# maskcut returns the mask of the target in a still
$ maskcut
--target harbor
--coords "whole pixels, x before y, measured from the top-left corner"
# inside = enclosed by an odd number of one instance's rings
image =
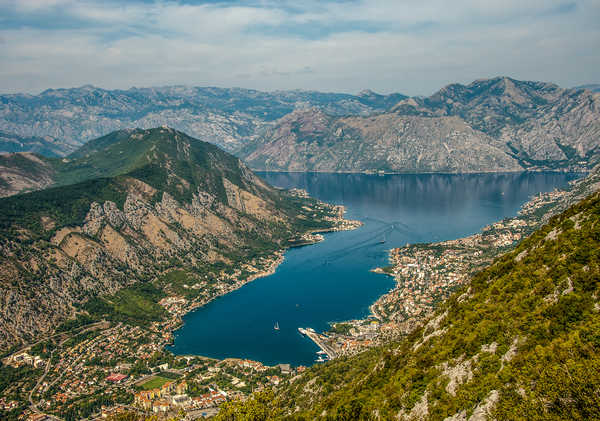
[[[313,341],[320,349],[317,353],[319,356],[315,362],[324,362],[328,360],[333,359],[337,357],[337,352],[330,346],[325,342],[328,340],[328,336],[317,333],[314,329],[310,328],[298,328],[298,330],[302,335],[307,337]],[[325,355],[327,358],[322,357]]]

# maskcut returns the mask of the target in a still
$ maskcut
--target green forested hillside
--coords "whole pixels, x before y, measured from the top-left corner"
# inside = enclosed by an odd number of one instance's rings
[[[600,194],[596,193],[552,219],[541,229],[525,240],[513,251],[504,255],[474,277],[470,286],[451,297],[426,324],[401,341],[351,357],[338,359],[320,366],[314,366],[302,375],[289,381],[272,396],[267,393],[260,394],[243,404],[229,404],[219,413],[218,420],[311,419],[353,420],[425,419],[430,420],[479,420],[490,418],[501,420],[533,420],[600,419],[600,305],[598,301],[600,277]]]
[[[300,195],[272,188],[253,173],[237,158],[216,147],[169,128],[163,127],[146,130],[137,129],[117,132],[90,143],[79,157],[44,162],[33,155],[11,156],[0,163],[17,166],[23,174],[34,174],[42,165],[54,182],[53,187],[0,199],[0,350],[22,342],[30,342],[77,314],[141,324],[161,320],[166,312],[157,303],[163,297],[176,292],[203,303],[246,282],[253,273],[270,270],[277,260],[278,253],[308,231],[332,228],[340,219],[339,209]],[[176,270],[190,276],[185,282],[163,281],[167,273]],[[150,281],[159,293],[137,287]],[[187,282],[197,288],[182,287]]]

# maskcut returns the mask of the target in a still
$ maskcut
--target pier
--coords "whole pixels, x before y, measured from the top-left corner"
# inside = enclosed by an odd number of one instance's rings
[[[328,359],[333,359],[337,357],[337,352],[330,346],[325,343],[326,338],[322,335],[321,335],[316,332],[311,328],[306,328],[299,331],[304,334],[308,337],[330,358]]]

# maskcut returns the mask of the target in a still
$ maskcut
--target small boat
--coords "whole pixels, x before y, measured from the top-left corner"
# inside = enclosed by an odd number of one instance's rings
[[[326,352],[322,350],[317,351],[316,353],[321,355],[326,354]]]
[[[300,327],[299,326],[298,330],[302,335],[306,335],[306,330]]]
[[[320,357],[315,360],[317,362],[323,362],[327,361],[327,360],[320,356],[318,356]]]
[[[276,322],[274,328],[274,329],[278,331],[279,330],[280,330],[278,322]]]
[[[385,243],[386,241],[385,235],[379,242],[381,244]]]

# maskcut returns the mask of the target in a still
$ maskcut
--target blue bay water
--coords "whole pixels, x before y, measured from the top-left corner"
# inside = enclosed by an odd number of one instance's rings
[[[577,178],[576,174],[554,173],[481,174],[469,175],[385,175],[300,173],[260,173],[272,185],[287,188],[296,187],[306,189],[312,196],[328,202],[347,206],[346,218],[360,220],[365,224],[357,230],[325,234],[325,241],[314,245],[290,249],[285,254],[285,260],[273,275],[259,279],[186,315],[183,327],[175,332],[174,345],[169,349],[176,354],[194,354],[217,358],[247,358],[268,364],[287,363],[294,365],[311,365],[314,361],[317,348],[311,341],[298,333],[297,327],[311,327],[319,331],[326,330],[330,322],[359,318],[369,314],[368,307],[380,296],[393,287],[392,278],[370,272],[373,268],[387,264],[387,250],[410,243],[449,240],[476,233],[484,226],[506,217],[514,216],[522,204],[535,194],[565,187],[569,181]],[[279,332],[273,328],[276,322],[281,326]]]

